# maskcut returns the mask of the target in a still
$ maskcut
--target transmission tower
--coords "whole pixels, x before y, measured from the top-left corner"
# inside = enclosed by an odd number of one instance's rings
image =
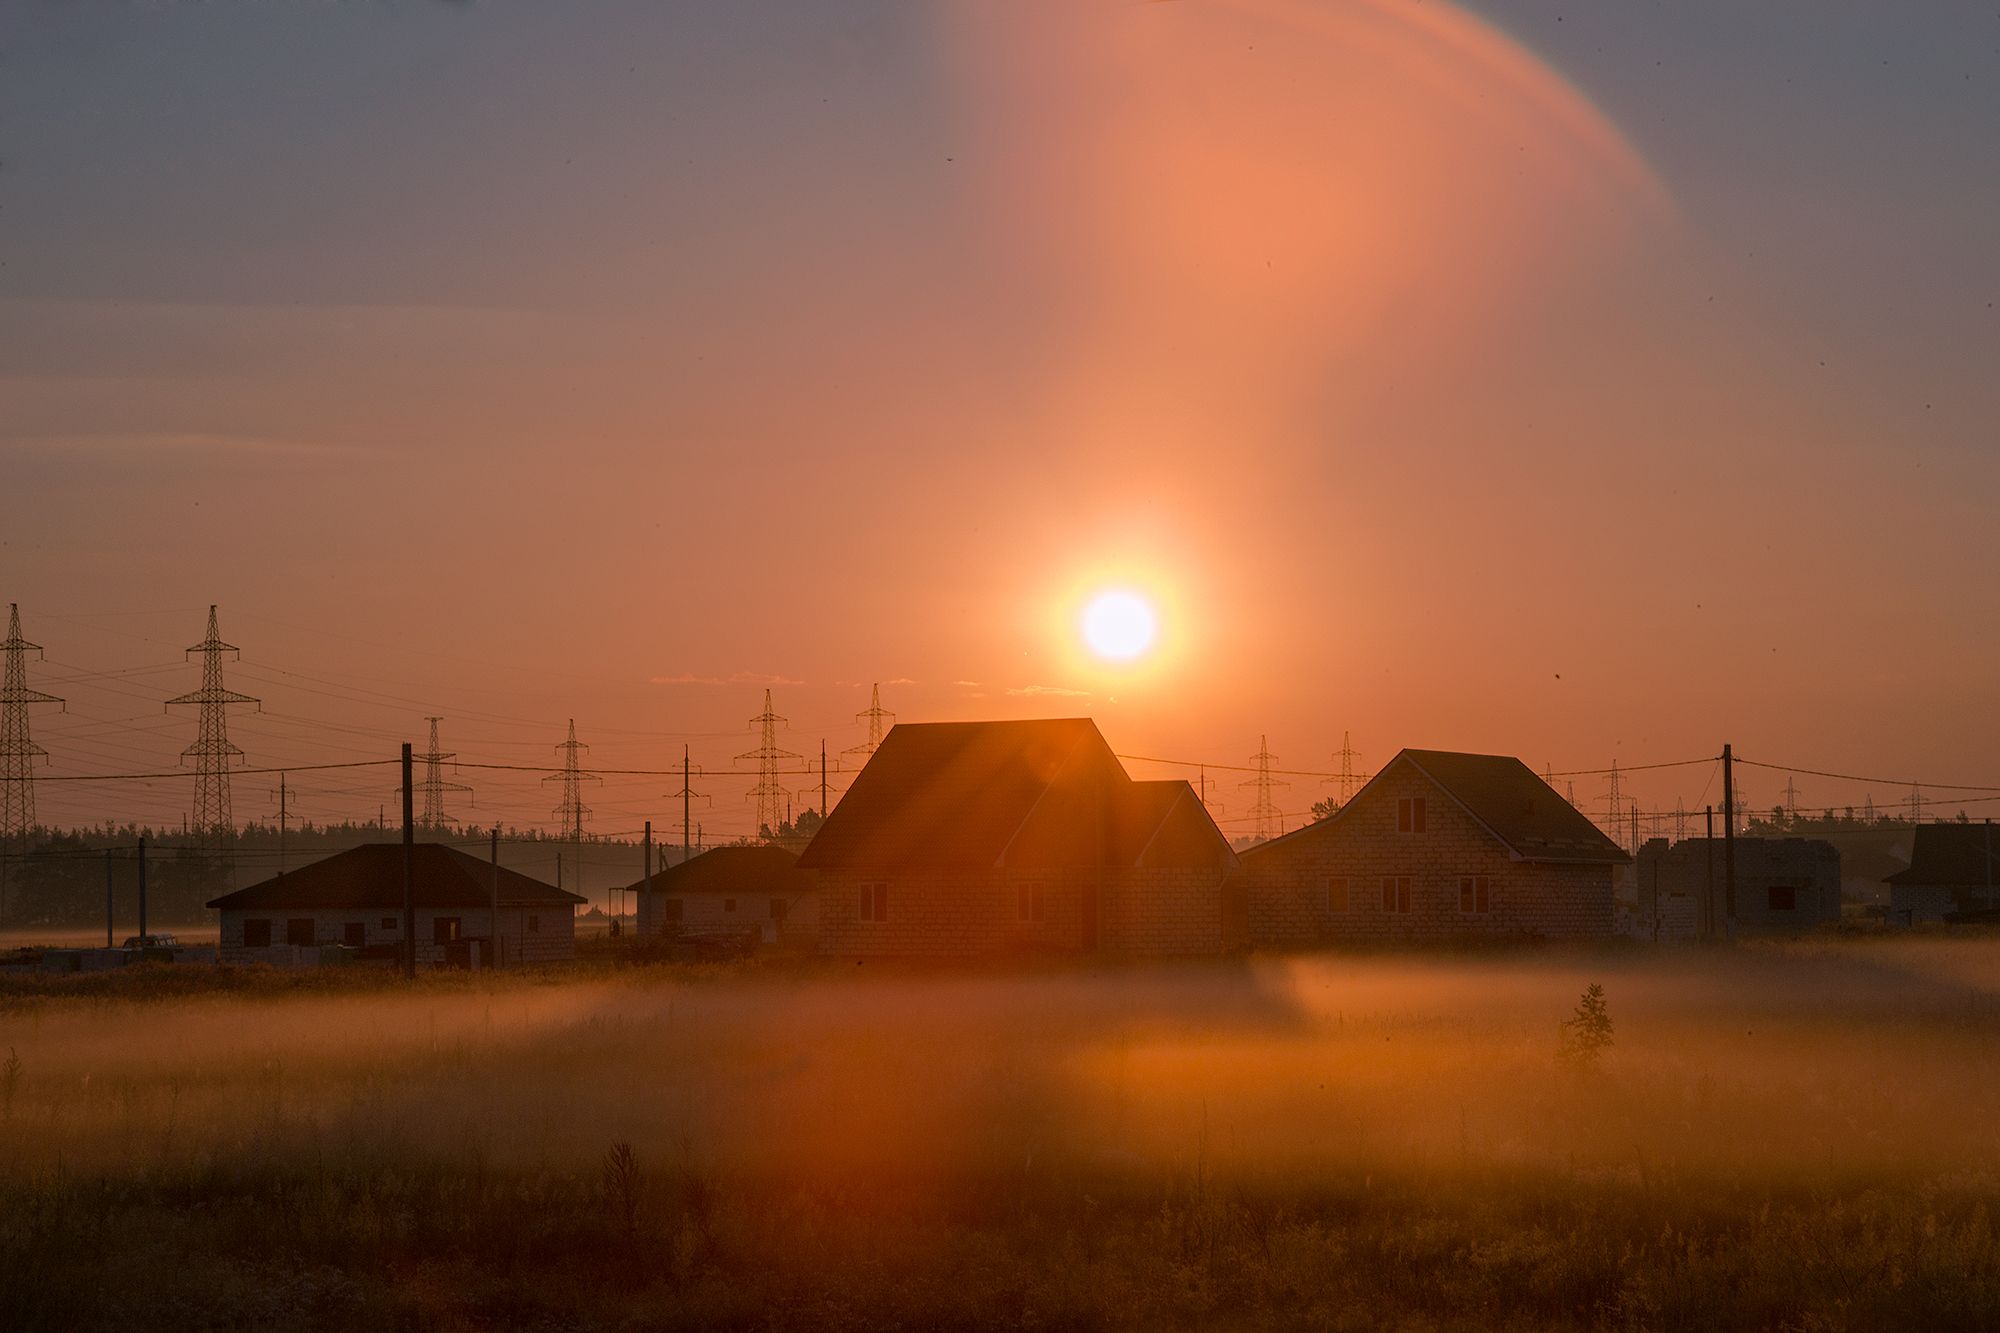
[[[1878,813],[1871,793],[1867,793],[1864,799],[1863,817],[1866,823],[1871,826],[1877,822]]]
[[[1340,802],[1343,807],[1349,802],[1363,780],[1363,776],[1355,770],[1355,764],[1361,755],[1351,746],[1351,734],[1343,730],[1343,747],[1335,756],[1340,762],[1340,770],[1337,778],[1332,780],[1337,782],[1340,795]]]
[[[182,752],[183,761],[191,757],[196,761],[196,789],[190,829],[204,845],[220,849],[234,833],[229,773],[230,761],[243,753],[227,737],[226,708],[233,704],[253,704],[261,711],[261,700],[224,688],[222,666],[224,653],[237,654],[237,648],[220,640],[216,607],[210,605],[205,640],[187,649],[187,654],[202,653],[202,684],[198,690],[167,700],[167,706],[199,705],[198,740]]]
[[[1784,806],[1788,822],[1796,822],[1799,792],[1792,776],[1788,775],[1786,784],[1783,790]]]
[[[1636,798],[1631,805],[1629,813],[1629,828],[1630,850],[1635,856],[1642,845],[1641,820],[1641,813]]]
[[[1272,765],[1277,757],[1268,751],[1268,736],[1260,736],[1260,751],[1249,758],[1256,767],[1256,776],[1238,785],[1255,789],[1255,800],[1251,813],[1255,823],[1255,836],[1260,842],[1276,836],[1279,819],[1279,813],[1272,799],[1272,789],[1290,785],[1272,776]]]
[[[783,813],[790,796],[788,789],[779,781],[779,761],[783,759],[801,759],[799,754],[778,748],[776,741],[777,727],[787,720],[773,712],[772,691],[766,689],[763,713],[749,720],[750,727],[762,728],[760,743],[757,748],[736,757],[738,761],[755,758],[759,765],[759,780],[747,796],[757,801],[758,836],[771,839],[783,822]]]
[[[1684,841],[1686,837],[1686,822],[1688,815],[1681,797],[1677,796],[1674,816],[1675,842]]]
[[[544,782],[560,781],[562,785],[561,803],[554,809],[562,838],[580,846],[583,839],[583,827],[591,815],[591,809],[582,803],[581,792],[583,782],[602,782],[598,776],[580,769],[579,754],[590,747],[578,741],[573,717],[569,720],[567,740],[552,747],[564,754],[563,767],[560,772],[546,776]]]
[[[65,704],[59,697],[28,688],[26,681],[26,653],[41,654],[41,647],[22,638],[17,604],[10,604],[8,635],[2,646],[5,652],[4,685],[0,685],[0,843],[20,839],[23,844],[36,821],[33,781],[34,762],[48,753],[31,740],[29,706],[36,704]]]
[[[863,744],[847,748],[841,753],[871,756],[879,748],[885,732],[884,719],[894,720],[895,714],[883,708],[881,702],[879,682],[872,687],[871,706],[855,715],[857,721],[867,720],[868,726],[868,740]]]
[[[1607,816],[1606,825],[1615,837],[1623,807],[1623,799],[1620,782],[1620,775],[1614,760],[1609,770],[1609,785],[1606,799],[1607,805]]]
[[[443,777],[444,762],[455,758],[455,753],[441,752],[439,744],[439,727],[442,717],[428,716],[429,742],[427,750],[419,757],[425,762],[425,775],[423,783],[424,802],[422,822],[426,828],[437,829],[458,821],[444,809],[446,792],[466,794],[470,805],[471,786],[454,781],[448,782]]]
[[[1914,825],[1922,824],[1925,805],[1925,800],[1919,784],[1913,783],[1907,800],[1907,804],[1910,810],[1910,822]]]

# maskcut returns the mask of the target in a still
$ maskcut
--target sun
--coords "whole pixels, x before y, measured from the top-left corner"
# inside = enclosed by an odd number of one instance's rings
[[[1158,617],[1152,602],[1130,590],[1108,590],[1100,593],[1087,604],[1081,616],[1081,629],[1085,642],[1098,657],[1113,662],[1132,662],[1151,651],[1158,637]]]

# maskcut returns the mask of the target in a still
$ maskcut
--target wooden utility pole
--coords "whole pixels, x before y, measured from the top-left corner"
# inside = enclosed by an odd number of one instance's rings
[[[1732,746],[1725,743],[1722,754],[1724,807],[1724,890],[1727,937],[1733,941],[1735,937],[1736,918],[1734,825],[1735,821],[1735,800]]]
[[[147,931],[147,893],[146,838],[142,833],[138,843],[137,882],[139,936],[141,949],[145,948],[145,939]]]
[[[108,848],[105,854],[105,915],[106,949],[114,948],[114,865],[113,854]]]
[[[653,898],[653,845],[651,820],[645,820],[643,830],[642,876],[640,895],[634,917],[634,933],[639,933],[641,925],[648,917],[648,906],[658,907]]]
[[[491,870],[490,897],[490,914],[492,957],[489,961],[490,966],[498,968],[501,954],[501,929],[499,913],[500,887],[500,870],[498,853],[501,827],[496,823],[491,834],[490,852]]]
[[[414,839],[413,746],[407,742],[401,746],[403,821],[402,894],[404,949],[404,970],[406,979],[414,981],[416,968],[415,912],[413,875]]]
[[[822,800],[820,810],[821,819],[823,822],[829,813],[828,798],[827,755],[825,742],[823,738],[821,745],[820,765],[821,771],[821,792]]]
[[[1706,868],[1706,891],[1703,903],[1703,938],[1713,941],[1716,931],[1715,871],[1714,860],[1714,808],[1711,803],[1705,807],[1706,836],[1704,841]]]

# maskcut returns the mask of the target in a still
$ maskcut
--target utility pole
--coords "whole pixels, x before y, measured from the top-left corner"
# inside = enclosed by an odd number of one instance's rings
[[[758,834],[766,840],[773,840],[782,822],[781,803],[789,798],[789,792],[778,780],[780,759],[801,759],[799,754],[778,748],[776,741],[777,727],[787,721],[773,711],[771,690],[766,689],[763,712],[749,720],[750,727],[761,728],[759,747],[736,757],[738,761],[755,758],[759,765],[759,780],[747,796],[757,801]]]
[[[403,780],[402,888],[402,907],[404,946],[404,971],[406,980],[414,980],[416,963],[415,915],[413,872],[414,854],[414,773],[412,744],[405,742],[401,748],[401,768]]]
[[[472,788],[464,783],[444,781],[443,762],[455,758],[455,754],[441,751],[439,741],[439,724],[443,719],[439,716],[426,716],[429,729],[429,746],[423,756],[425,767],[423,824],[428,829],[437,829],[455,821],[444,809],[445,792],[466,793],[469,799]]]
[[[680,799],[683,809],[682,830],[682,864],[691,857],[691,841],[695,828],[691,820],[691,801],[698,797],[706,801],[710,800],[707,796],[693,791],[691,785],[691,774],[696,771],[691,765],[688,746],[684,743],[683,770],[683,784],[680,790],[670,795],[670,799]]]
[[[1733,942],[1735,936],[1736,914],[1735,879],[1735,807],[1736,801],[1733,752],[1731,745],[1725,743],[1722,754],[1724,807],[1724,889],[1727,937]]]
[[[1715,894],[1714,839],[1714,806],[1710,804],[1705,806],[1706,836],[1704,840],[1704,847],[1706,866],[1706,890],[1703,903],[1703,928],[1704,938],[1712,941],[1716,933],[1715,924],[1716,911]]]
[[[114,948],[114,921],[115,917],[114,898],[114,860],[112,851],[107,849],[105,853],[105,915],[106,949]]]
[[[820,750],[821,802],[820,815],[822,823],[830,812],[829,799],[827,757],[826,742],[822,739]]]
[[[5,917],[5,852],[7,844],[19,840],[24,873],[29,849],[29,835],[36,822],[33,771],[36,759],[45,759],[48,752],[31,740],[29,706],[52,703],[67,707],[62,698],[29,688],[26,679],[27,653],[42,654],[41,647],[22,638],[17,604],[10,604],[8,636],[0,646],[5,656],[4,683],[0,683],[0,917]]]
[[[289,810],[287,782],[288,775],[281,771],[281,779],[279,787],[274,794],[278,800],[279,856],[278,875],[281,879],[286,872],[286,840]]]
[[[1277,757],[1268,751],[1268,736],[1264,735],[1260,737],[1260,751],[1249,758],[1256,767],[1256,776],[1238,785],[1255,789],[1255,801],[1251,814],[1255,821],[1255,837],[1262,842],[1274,836],[1279,814],[1272,799],[1273,788],[1290,785],[1273,777],[1272,766]]]
[[[141,949],[145,948],[147,931],[147,841],[145,835],[141,834],[138,841],[137,864],[137,888],[139,937]]]
[[[866,759],[879,748],[885,734],[884,719],[893,721],[896,715],[882,707],[879,682],[872,686],[870,707],[855,714],[856,721],[866,721],[868,725],[868,739],[865,743],[844,750],[843,754],[861,754]]]
[[[229,774],[230,762],[244,753],[227,737],[226,708],[234,704],[253,704],[261,711],[261,700],[224,688],[222,664],[224,654],[238,654],[240,650],[220,639],[216,606],[210,605],[205,640],[187,649],[186,654],[202,653],[202,683],[200,689],[166,700],[167,706],[194,705],[200,707],[197,741],[182,752],[183,761],[191,757],[196,760],[196,788],[192,827],[205,849],[224,854],[234,833]]]
[[[645,934],[654,917],[658,915],[658,905],[653,892],[653,851],[652,822],[648,818],[643,826],[642,886],[635,918],[635,933]]]
[[[491,831],[490,852],[490,907],[489,911],[493,957],[489,964],[497,970],[501,960],[500,881],[499,849],[500,826],[497,822]]]

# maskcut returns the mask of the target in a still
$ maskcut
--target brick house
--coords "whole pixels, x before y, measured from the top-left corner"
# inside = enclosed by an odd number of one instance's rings
[[[1830,843],[1819,839],[1735,837],[1735,906],[1733,923],[1726,900],[1724,839],[1692,838],[1669,844],[1666,839],[1651,839],[1642,846],[1633,871],[1635,934],[1662,942],[1741,935],[1780,934],[1802,931],[1841,919],[1841,852]]]
[[[814,873],[797,869],[798,853],[774,843],[717,847],[654,874],[650,886],[642,879],[630,887],[638,904],[637,931],[641,936],[739,934],[755,930],[763,943],[810,943],[817,935],[818,879]]]
[[[1467,937],[1607,938],[1614,931],[1613,869],[1632,859],[1517,758],[1405,749],[1386,765],[1334,816],[1243,851],[1241,858],[1250,942],[1256,946],[1300,946],[1323,942],[1421,940]]]
[[[1889,920],[1899,924],[1938,922],[1956,914],[2000,909],[2000,842],[1989,823],[1969,824],[1936,823],[1915,826],[1910,866],[1886,878],[1890,893]]]
[[[374,843],[355,847],[208,902],[221,913],[220,961],[290,964],[316,961],[319,946],[344,946],[395,959],[402,941],[403,853],[401,843]],[[565,961],[575,957],[574,907],[585,899],[512,870],[499,868],[495,911],[495,870],[491,863],[438,843],[417,843],[413,849],[412,876],[418,965],[438,965],[469,953],[468,943],[478,942],[481,963],[492,964],[496,937],[499,966]]]
[[[1214,954],[1241,941],[1241,911],[1230,899],[1238,859],[1185,781],[1133,781],[1090,719],[1079,719],[901,725],[895,726],[797,861],[800,869],[819,872],[819,952],[838,955],[979,955],[1047,951],[1137,956]]]

